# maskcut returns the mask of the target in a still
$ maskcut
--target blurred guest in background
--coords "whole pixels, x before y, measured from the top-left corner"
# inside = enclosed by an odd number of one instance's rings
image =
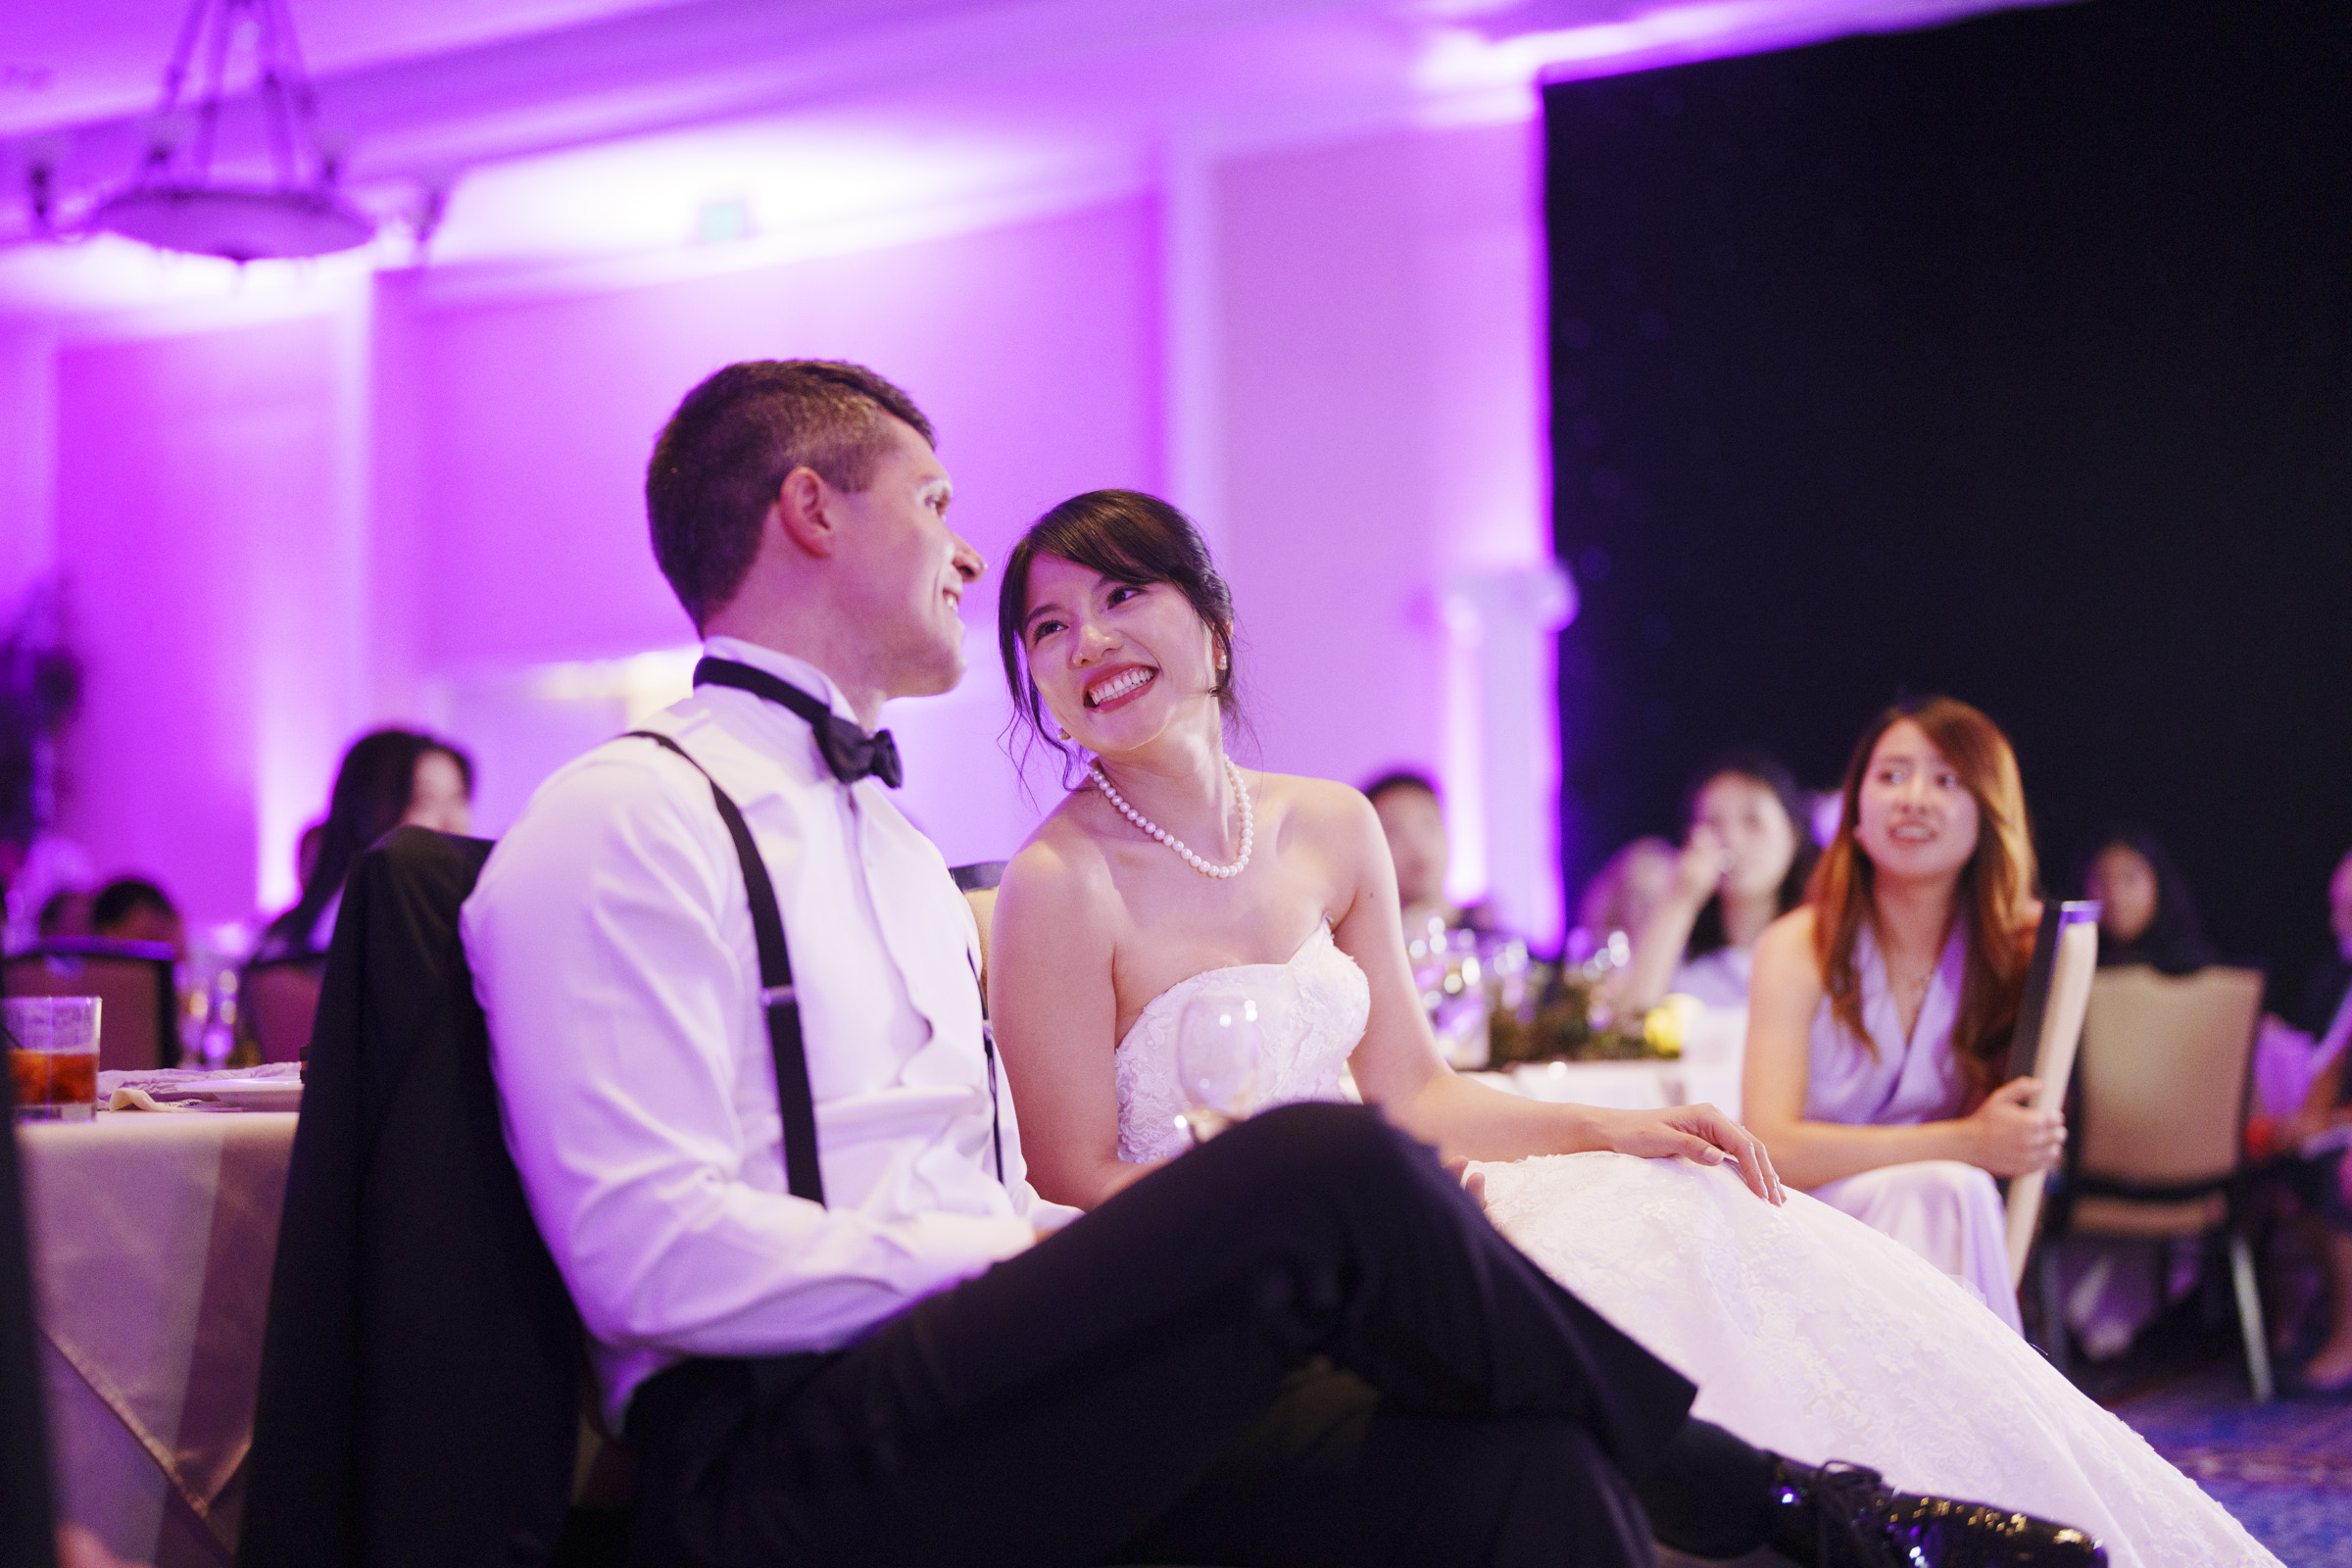
[[[1688,835],[1671,879],[1645,923],[1634,929],[1633,958],[1611,992],[1618,1006],[1645,1010],[1667,992],[1688,994],[1712,1006],[1740,1006],[1746,1004],[1753,945],[1767,925],[1801,903],[1816,854],[1808,830],[1808,810],[1791,775],[1777,760],[1757,751],[1726,755],[1698,776],[1685,797]]]
[[[1569,935],[1566,956],[1577,963],[1606,945],[1613,935],[1636,933],[1647,923],[1672,887],[1679,857],[1674,846],[1662,838],[1646,836],[1628,843],[1615,853],[1587,884],[1579,899],[1577,926]]]
[[[2146,964],[2170,975],[2183,975],[2218,961],[2218,955],[2207,940],[2186,885],[2170,855],[2154,835],[2136,827],[2116,824],[2094,837],[2092,853],[2084,859],[2074,882],[2082,897],[2101,902],[2099,965]]]
[[[2340,1053],[2346,1033],[2352,1030],[2352,854],[2347,854],[2334,870],[2328,889],[2333,949],[2313,966],[2288,1023],[2311,1034],[2325,1048],[2331,1039]]]
[[[387,728],[361,737],[345,754],[334,784],[318,853],[297,904],[276,917],[265,930],[254,956],[256,963],[323,952],[331,938],[345,879],[358,856],[384,834],[401,825],[419,825],[450,833],[469,832],[472,768],[469,759],[452,744],[420,732]]]
[[[92,896],[85,890],[65,889],[54,893],[42,903],[36,920],[36,935],[43,940],[58,937],[79,937],[93,935]]]
[[[22,847],[0,840],[0,866],[13,858],[16,861],[6,885],[6,948],[16,952],[46,935],[87,935],[87,892],[97,884],[96,868],[88,853],[74,841],[44,831]],[[52,931],[42,931],[39,921],[45,912],[63,923]],[[60,893],[75,896],[60,905]]]
[[[2111,824],[2088,840],[2090,851],[2079,863],[2072,884],[2077,896],[2100,902],[2099,966],[2146,965],[2168,975],[2183,976],[2221,960],[2205,934],[2184,880],[2163,844],[2151,832],[2127,824]],[[2096,1361],[2121,1354],[2159,1310],[2196,1286],[2203,1250],[2194,1239],[2155,1241],[2069,1235],[2055,1241],[2066,1321],[2083,1351]]]
[[[308,886],[317,865],[322,847],[326,823],[322,820],[308,825],[299,837],[296,850],[297,886]]]
[[[1909,1246],[1976,1292],[2013,1327],[2021,1326],[2005,1256],[2003,1210],[1994,1180],[2051,1166],[2065,1136],[2059,1114],[2030,1108],[2037,1080],[2002,1081],[2039,914],[2035,862],[2017,762],[2005,736],[1977,709],[1944,697],[1890,708],[1866,731],[1847,768],[1840,829],[1816,867],[1805,906],[1773,923],[1756,944],[1743,1095],[1745,1115],[1787,1180]]]
[[[1483,907],[1462,908],[1448,901],[1445,886],[1449,863],[1449,845],[1438,787],[1430,774],[1401,768],[1385,774],[1364,785],[1361,791],[1372,804],[1387,839],[1396,875],[1404,930],[1409,936],[1426,931],[1433,921],[1446,929],[1487,929]]]
[[[2317,1036],[2313,1055],[2315,1074],[2300,1109],[2285,1119],[2274,1139],[2276,1147],[2292,1150],[2321,1135],[2352,1122],[2352,1075],[2345,1070],[2352,1037],[2352,853],[2336,866],[2328,890],[2334,951],[2316,965],[2292,1023]],[[2296,1190],[2315,1218],[2312,1239],[2324,1264],[2328,1311],[2328,1337],[2291,1385],[2313,1395],[2352,1395],[2352,1162],[2341,1146],[2316,1152],[2296,1168]]]
[[[182,917],[165,891],[153,881],[134,877],[118,877],[100,890],[91,901],[91,926],[93,935],[109,939],[157,943],[172,947],[175,958],[185,957],[185,932]]]

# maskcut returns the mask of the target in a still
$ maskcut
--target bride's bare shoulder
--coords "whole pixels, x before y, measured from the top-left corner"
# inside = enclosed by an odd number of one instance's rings
[[[1352,787],[1331,780],[1308,776],[1260,772],[1250,775],[1257,785],[1255,792],[1261,815],[1279,811],[1286,825],[1294,830],[1352,836],[1377,819],[1368,801]]]
[[[1000,910],[1009,906],[1016,917],[1027,906],[1081,916],[1103,909],[1115,903],[1115,892],[1100,838],[1081,820],[1082,797],[1071,796],[1051,812],[1007,863],[1000,889]]]

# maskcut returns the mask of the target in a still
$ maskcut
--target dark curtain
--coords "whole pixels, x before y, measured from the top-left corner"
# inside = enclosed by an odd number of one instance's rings
[[[2173,845],[2223,947],[2298,971],[2328,942],[2323,885],[2352,835],[2352,16],[2336,0],[2094,0],[1992,15],[1937,29],[1550,86],[1545,93],[1557,548],[1580,581],[1585,609],[1561,640],[1565,872],[1571,889],[1634,834],[1674,832],[1689,773],[1734,743],[1776,749],[1809,785],[1833,785],[1866,719],[1897,695],[1948,691],[1987,710],[2018,746],[2048,882],[2060,883],[2097,822],[2134,817]]]

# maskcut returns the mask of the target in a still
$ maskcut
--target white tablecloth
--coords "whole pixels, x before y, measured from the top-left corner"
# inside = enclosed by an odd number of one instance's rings
[[[297,1117],[289,1113],[115,1113],[84,1124],[31,1124],[20,1127],[60,1517],[89,1527],[119,1557],[162,1567],[229,1562],[242,1496],[242,1464],[250,1445],[263,1328],[285,1177]]]

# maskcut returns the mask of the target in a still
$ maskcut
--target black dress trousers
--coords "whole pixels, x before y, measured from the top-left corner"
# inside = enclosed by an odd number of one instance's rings
[[[627,1430],[643,1460],[638,1560],[657,1564],[1014,1565],[1026,1568],[1151,1560],[1278,1568],[1649,1563],[1651,1531],[1628,1478],[1645,1475],[1681,1438],[1693,1387],[1562,1290],[1495,1232],[1432,1153],[1362,1107],[1317,1104],[1270,1110],[1186,1154],[1032,1250],[915,1305],[850,1348],[824,1354],[682,1364],[648,1382],[633,1398]]]

